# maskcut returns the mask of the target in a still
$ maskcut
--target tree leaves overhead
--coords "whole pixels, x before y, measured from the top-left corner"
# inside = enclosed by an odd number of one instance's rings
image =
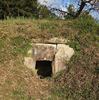
[[[37,7],[38,5],[37,0],[0,0],[0,19],[3,19],[8,17],[6,16],[11,17],[23,16],[28,18],[29,17],[37,17],[38,13]]]

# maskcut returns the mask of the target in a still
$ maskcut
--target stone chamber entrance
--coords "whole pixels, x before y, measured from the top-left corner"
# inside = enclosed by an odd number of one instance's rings
[[[27,67],[32,69],[36,75],[41,76],[45,78],[47,77],[51,77],[51,76],[56,74],[58,72],[67,68],[67,64],[66,64],[70,59],[73,56],[74,52],[73,48],[70,48],[69,45],[66,45],[67,41],[66,43],[67,40],[57,38],[53,38],[55,39],[47,40],[50,42],[38,43],[34,43],[33,46],[33,48],[27,53],[31,55],[30,57],[25,57],[25,61],[24,63]]]
[[[40,77],[40,78],[44,77],[42,78],[51,77],[52,73],[52,61],[36,61],[36,65],[35,69],[37,70],[37,75],[41,76]]]

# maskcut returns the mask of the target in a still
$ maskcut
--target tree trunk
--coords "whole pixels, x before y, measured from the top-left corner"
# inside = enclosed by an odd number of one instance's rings
[[[75,17],[79,17],[79,16],[81,13],[86,4],[87,3],[82,1],[80,7],[75,16]]]

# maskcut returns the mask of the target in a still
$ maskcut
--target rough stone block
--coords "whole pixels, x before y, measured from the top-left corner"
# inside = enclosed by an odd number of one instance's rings
[[[39,60],[44,61],[42,60],[52,61],[54,57],[56,49],[56,45],[50,44],[46,44],[39,43],[35,44],[33,49],[32,56],[33,60],[36,61],[41,61]]]
[[[57,47],[57,53],[55,55],[54,61],[52,63],[52,70],[53,74],[57,73],[59,71],[63,70],[65,67],[66,69],[67,63],[73,55],[74,54],[74,50],[67,45],[63,44],[58,44]]]
[[[35,63],[31,57],[25,57],[25,62],[24,63],[27,67],[33,69],[31,70],[35,70]]]

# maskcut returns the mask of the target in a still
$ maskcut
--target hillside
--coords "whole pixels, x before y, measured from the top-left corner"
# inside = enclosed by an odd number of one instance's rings
[[[89,17],[87,18],[83,18],[72,20],[65,21],[59,20],[52,20],[44,19],[40,20],[32,19],[22,19],[20,18],[16,19],[12,19],[1,21],[0,22],[0,100],[56,100],[98,100],[99,98],[99,24],[94,22],[93,18]],[[25,66],[24,65],[24,57],[29,55],[26,54],[31,47],[32,39],[36,39],[41,38],[42,40],[51,38],[52,37],[62,37],[70,40],[71,41],[66,44],[68,45],[74,49],[75,53],[71,60],[68,63],[68,68],[58,73],[57,74],[56,76],[43,79],[39,79],[39,77],[35,76],[33,72]]]

